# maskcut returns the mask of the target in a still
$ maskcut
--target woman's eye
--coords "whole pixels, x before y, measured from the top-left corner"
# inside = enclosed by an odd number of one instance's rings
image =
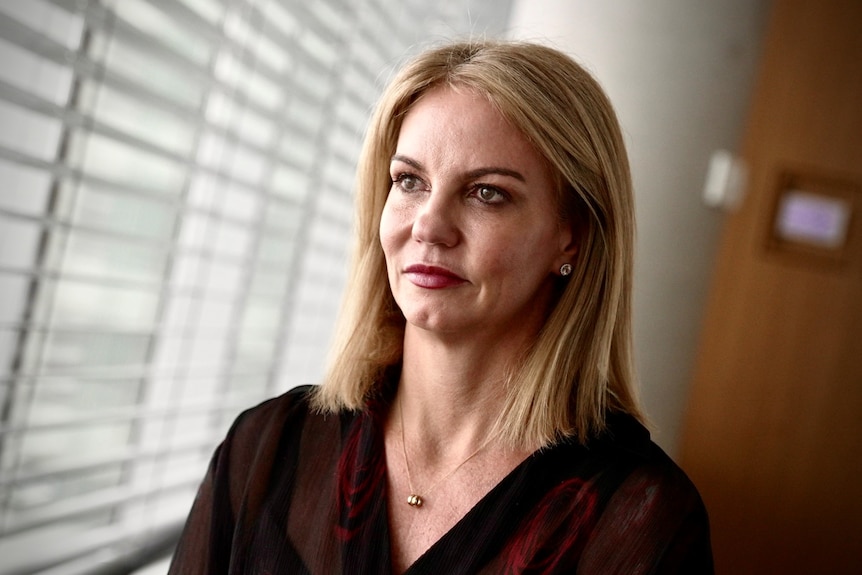
[[[393,179],[393,183],[403,190],[409,192],[421,189],[421,183],[418,178],[406,174],[402,174]]]
[[[481,185],[476,187],[475,193],[476,197],[481,201],[485,203],[499,203],[505,200],[505,195],[498,189],[494,187],[485,185]]]

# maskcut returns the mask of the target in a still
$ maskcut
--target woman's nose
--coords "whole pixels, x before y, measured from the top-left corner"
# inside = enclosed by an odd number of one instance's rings
[[[439,191],[432,191],[420,205],[416,211],[412,229],[412,238],[417,241],[430,244],[443,245],[450,247],[458,243],[459,235],[459,230],[457,222],[457,206],[453,198]]]

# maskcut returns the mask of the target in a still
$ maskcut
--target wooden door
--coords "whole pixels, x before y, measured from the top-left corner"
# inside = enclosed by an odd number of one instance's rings
[[[774,0],[762,63],[741,154],[749,167],[749,184],[743,205],[728,218],[718,256],[698,354],[680,453],[681,462],[699,487],[709,508],[718,575],[862,574],[862,0]],[[776,232],[776,221],[788,222],[787,206],[794,189],[810,193],[816,203],[802,206],[802,218],[826,216],[826,225],[810,237]],[[829,214],[849,214],[841,239],[829,241],[815,234],[835,232],[840,218],[829,220]]]

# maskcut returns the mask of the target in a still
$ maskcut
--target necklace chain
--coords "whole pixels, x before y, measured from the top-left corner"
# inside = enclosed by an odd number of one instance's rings
[[[401,398],[399,395],[398,407],[401,429],[401,443],[409,489],[410,493],[407,498],[407,504],[414,508],[421,508],[425,500],[423,496],[419,495],[414,488],[410,471],[409,459],[407,455],[404,427],[403,409],[402,408]],[[444,481],[453,475],[463,466],[481,452],[487,445],[490,437],[486,437],[479,447],[463,460],[455,467],[433,483],[425,492],[430,493],[439,485]]]

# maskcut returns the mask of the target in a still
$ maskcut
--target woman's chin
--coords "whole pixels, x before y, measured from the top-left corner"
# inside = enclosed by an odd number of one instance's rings
[[[461,332],[468,331],[469,327],[461,315],[447,311],[446,313],[421,313],[405,314],[407,329],[417,330],[431,334],[450,335],[455,335]]]

